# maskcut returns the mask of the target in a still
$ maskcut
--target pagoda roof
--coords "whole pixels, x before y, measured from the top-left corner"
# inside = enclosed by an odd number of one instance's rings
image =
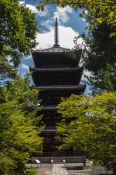
[[[49,133],[54,132],[52,133],[56,132],[56,128],[53,126],[51,127],[45,127],[43,131],[42,130],[42,134],[44,132],[48,132],[46,133],[51,132]]]
[[[77,49],[79,50],[75,49],[69,49],[58,46],[59,47],[52,46],[54,47],[52,47],[45,49],[40,49],[32,50],[32,54],[49,54],[47,55],[52,54],[59,54],[57,53],[62,54],[69,52],[70,53],[74,53],[74,51],[78,52],[76,51],[82,51],[82,49]]]
[[[32,55],[37,54],[42,55],[46,55],[47,54],[48,55],[55,54],[53,55],[58,54],[62,54],[63,55],[67,53],[67,52],[72,53],[74,53],[74,51],[83,51],[80,49],[77,50],[73,49],[69,49],[58,46],[58,47],[53,46],[53,47],[45,49],[40,49],[32,50]]]
[[[58,106],[54,105],[45,105],[47,106],[43,105],[45,106],[41,106],[41,110],[56,110],[56,107]]]
[[[44,53],[48,52],[46,53],[52,53],[65,52],[67,50],[69,50],[61,47],[52,47],[50,48],[39,50],[33,50],[33,52],[43,53],[46,52]]]
[[[54,71],[52,72],[57,71],[64,71],[62,72],[69,71],[69,72],[72,71],[83,70],[83,67],[58,67],[52,68],[54,67],[50,68],[31,68],[30,66],[30,71],[34,71],[32,72],[36,71],[41,72],[50,72]]]
[[[68,89],[73,90],[84,90],[86,88],[86,84],[82,85],[58,85],[44,86],[38,86],[34,87],[37,88],[41,90],[70,90]]]

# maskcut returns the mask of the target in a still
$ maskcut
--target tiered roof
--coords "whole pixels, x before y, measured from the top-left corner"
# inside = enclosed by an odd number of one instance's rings
[[[46,130],[45,130],[47,133],[56,132],[55,128],[55,124],[59,115],[56,109],[57,105],[60,101],[61,97],[68,97],[72,94],[82,94],[84,91],[86,86],[85,85],[81,85],[80,82],[83,70],[83,67],[79,67],[79,62],[81,55],[81,50],[76,51],[78,53],[75,58],[72,55],[73,51],[72,50],[68,50],[59,46],[58,41],[58,26],[57,21],[56,19],[55,28],[55,33],[56,31],[55,38],[55,43],[53,47],[51,48],[46,49],[42,50],[37,50],[32,52],[35,68],[30,68],[30,69],[32,73],[32,77],[35,84],[35,88],[39,89],[40,98],[44,100],[41,103],[42,111],[40,112],[47,116],[45,117],[47,118],[52,117],[51,125],[53,126],[48,126],[46,121]],[[50,121],[49,124],[50,125]]]

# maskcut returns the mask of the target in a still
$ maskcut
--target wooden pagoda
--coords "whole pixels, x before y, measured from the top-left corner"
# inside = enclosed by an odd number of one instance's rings
[[[79,63],[81,55],[81,50],[76,51],[77,53],[75,57],[74,51],[65,49],[59,46],[58,41],[58,23],[56,18],[55,25],[55,43],[52,48],[50,48],[43,50],[37,50],[32,52],[33,59],[35,67],[36,68],[31,68],[33,81],[34,81],[35,87],[39,89],[39,98],[42,99],[41,106],[42,107],[41,114],[44,114],[43,119],[42,119],[45,125],[45,128],[42,134],[44,137],[45,141],[43,147],[43,152],[56,152],[57,150],[58,141],[55,139],[56,131],[56,127],[55,129],[56,124],[59,120],[60,116],[57,112],[56,108],[61,99],[61,97],[68,97],[72,94],[79,94],[83,93],[85,89],[85,85],[80,85],[80,82],[83,70],[83,67],[79,67]],[[40,112],[38,112],[38,115],[40,115]]]

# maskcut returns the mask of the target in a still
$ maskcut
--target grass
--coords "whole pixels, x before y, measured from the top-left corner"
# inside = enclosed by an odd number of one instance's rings
[[[27,168],[26,171],[26,175],[37,175],[37,169],[35,168]]]

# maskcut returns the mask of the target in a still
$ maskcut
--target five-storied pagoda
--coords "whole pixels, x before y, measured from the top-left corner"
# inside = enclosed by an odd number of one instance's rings
[[[79,67],[79,63],[81,55],[81,50],[76,51],[76,55],[74,54],[74,50],[71,50],[65,49],[59,46],[58,37],[58,23],[56,18],[55,25],[55,42],[52,48],[50,48],[43,50],[36,50],[32,52],[33,59],[35,67],[35,68],[31,69],[32,73],[32,77],[35,85],[35,87],[39,89],[39,98],[42,99],[41,105],[42,111],[41,109],[41,114],[43,114],[44,115],[42,120],[45,124],[45,128],[42,133],[42,135],[44,138],[43,151],[44,153],[49,152],[53,153],[57,152],[57,146],[58,142],[55,138],[56,134],[56,130],[55,126],[56,124],[59,120],[59,115],[56,108],[61,99],[61,97],[68,97],[72,94],[79,94],[83,93],[85,89],[85,85],[80,85],[80,82],[83,71],[83,67]],[[38,115],[40,115],[40,111],[39,113],[38,111]]]

